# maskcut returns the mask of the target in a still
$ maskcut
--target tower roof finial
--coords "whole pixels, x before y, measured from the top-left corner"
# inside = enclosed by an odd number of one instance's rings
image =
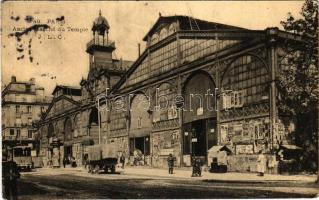
[[[99,16],[101,16],[101,8],[99,11]]]

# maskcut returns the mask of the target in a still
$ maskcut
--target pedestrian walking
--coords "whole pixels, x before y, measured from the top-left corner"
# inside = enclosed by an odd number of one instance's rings
[[[67,159],[66,157],[63,157],[63,167],[65,168],[66,167]]]
[[[170,153],[167,159],[168,166],[169,170],[169,174],[173,174],[173,171],[174,163],[176,160],[176,158]]]
[[[84,168],[87,169],[88,161],[88,154],[84,154],[83,159],[84,164]]]
[[[125,157],[123,152],[120,157],[120,162],[122,166],[122,169],[124,169],[125,163]]]
[[[265,166],[265,157],[263,153],[262,154],[262,150],[260,150],[259,153],[257,161],[257,168],[258,176],[264,176]]]

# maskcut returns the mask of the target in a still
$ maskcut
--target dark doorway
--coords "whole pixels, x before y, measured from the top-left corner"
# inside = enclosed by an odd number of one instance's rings
[[[193,148],[192,152],[196,155],[194,156],[206,156],[207,152],[206,137],[206,120],[196,120],[198,121],[191,122],[192,132],[194,134],[193,137],[197,139],[197,142],[193,142]]]
[[[142,153],[143,155],[144,153],[144,137],[138,137],[140,138],[135,138],[135,148],[140,150]]]
[[[140,150],[144,155],[149,155],[150,153],[150,137],[148,136],[144,137],[142,137],[130,138],[130,149],[131,155],[133,155],[133,151],[136,149]]]
[[[67,157],[72,156],[72,146],[65,146],[64,149],[64,156]]]
[[[216,118],[210,118],[208,119],[204,119],[198,120],[184,124],[183,127],[184,136],[183,145],[183,154],[185,155],[189,155],[193,153],[197,156],[206,157],[207,155],[207,150],[213,146],[217,144],[216,122]]]

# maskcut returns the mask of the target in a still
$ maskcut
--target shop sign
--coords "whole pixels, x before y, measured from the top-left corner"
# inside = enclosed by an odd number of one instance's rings
[[[161,149],[159,155],[164,156],[168,156],[169,154],[173,154],[174,153],[174,149],[172,148],[168,148],[170,149]]]

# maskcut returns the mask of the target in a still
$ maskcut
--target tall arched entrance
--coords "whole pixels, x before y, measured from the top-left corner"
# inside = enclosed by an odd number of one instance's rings
[[[69,157],[73,155],[72,148],[73,129],[73,125],[71,120],[72,119],[68,117],[65,121],[64,124],[64,155],[65,157]]]
[[[149,111],[150,107],[150,101],[148,97],[143,94],[136,94],[133,99],[131,104],[130,111],[130,126],[129,130],[130,146],[130,153],[133,154],[134,150],[137,150],[146,156],[150,155],[150,134],[152,126],[152,122],[151,120]]]
[[[207,160],[207,150],[213,146],[217,144],[216,116],[215,101],[215,85],[209,74],[205,72],[201,71],[197,71],[191,75],[186,81],[183,88],[184,105],[183,108],[183,155],[193,155],[201,157],[203,160]]]

